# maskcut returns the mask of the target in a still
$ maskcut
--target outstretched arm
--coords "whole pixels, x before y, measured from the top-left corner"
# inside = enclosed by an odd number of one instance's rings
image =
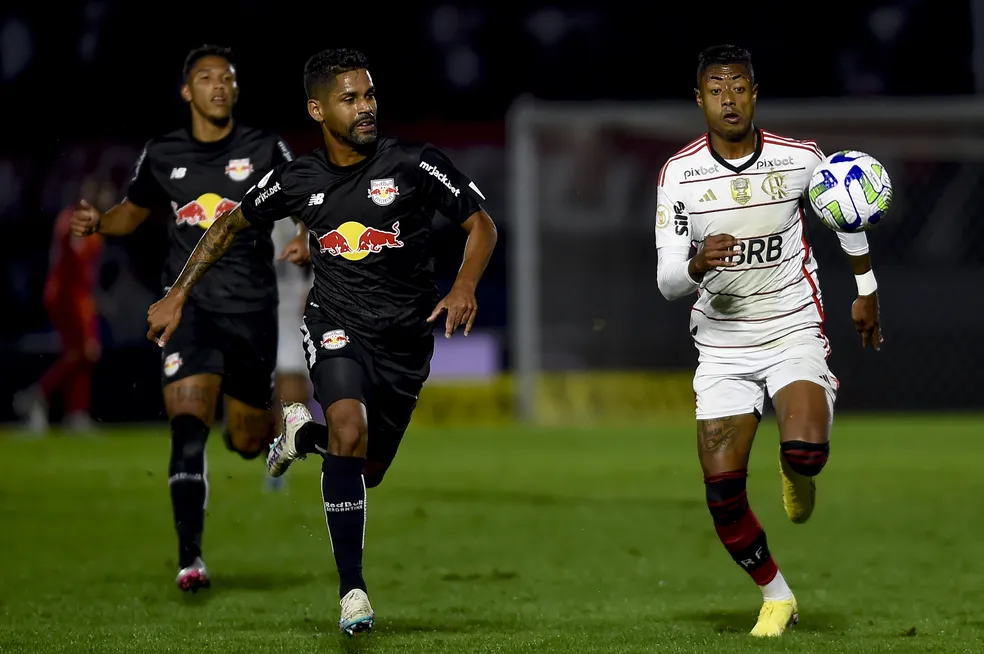
[[[880,350],[883,340],[880,323],[880,313],[877,292],[877,284],[872,268],[867,239],[864,233],[837,233],[841,246],[847,256],[856,280],[859,295],[852,305],[852,318],[855,328],[861,336],[863,348],[870,344],[876,350]]]
[[[163,348],[180,323],[183,304],[189,296],[192,288],[211,266],[222,257],[231,245],[236,234],[250,225],[239,208],[223,214],[210,226],[193,251],[181,273],[164,298],[150,307],[147,318],[149,326],[147,337]]]
[[[475,293],[479,281],[490,259],[497,240],[497,229],[491,218],[483,209],[479,209],[460,225],[468,234],[465,246],[463,261],[451,290],[445,298],[441,300],[427,320],[433,323],[443,311],[447,311],[445,336],[449,339],[458,326],[464,325],[464,333],[467,337],[473,328],[478,309]]]
[[[483,210],[479,210],[470,216],[461,226],[468,234],[465,246],[462,264],[456,277],[455,284],[463,284],[472,290],[476,288],[481,277],[484,272],[489,261],[497,241],[497,228],[489,215]]]
[[[232,244],[236,234],[250,226],[239,207],[218,217],[204,234],[193,251],[180,274],[168,293],[187,297],[191,290],[208,269],[226,253]]]

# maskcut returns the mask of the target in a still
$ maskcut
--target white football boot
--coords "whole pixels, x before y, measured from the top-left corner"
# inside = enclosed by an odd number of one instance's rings
[[[374,622],[374,614],[366,592],[360,589],[353,589],[340,600],[341,610],[341,616],[339,622],[339,627],[342,632],[350,636],[371,630]]]
[[[284,407],[283,412],[283,433],[276,438],[271,446],[266,463],[270,477],[279,477],[285,473],[293,461],[306,458],[297,452],[295,441],[297,431],[305,424],[314,420],[306,405],[295,403]]]

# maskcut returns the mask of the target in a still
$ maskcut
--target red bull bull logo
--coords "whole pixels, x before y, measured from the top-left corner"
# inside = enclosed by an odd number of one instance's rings
[[[393,203],[399,193],[398,189],[393,178],[387,178],[385,179],[374,179],[370,181],[370,187],[368,191],[368,197],[376,204],[380,206],[387,206]]]
[[[323,333],[321,341],[321,345],[324,349],[333,350],[341,349],[342,348],[349,343],[349,337],[345,334],[344,330],[337,329]]]
[[[212,193],[207,193],[179,208],[172,202],[177,224],[197,225],[203,229],[207,229],[217,217],[238,207],[239,203]]]
[[[225,172],[233,181],[245,181],[252,173],[254,169],[248,157],[243,159],[231,159],[228,163]]]
[[[340,256],[346,259],[354,261],[362,259],[372,253],[379,253],[385,248],[403,248],[403,243],[400,239],[399,221],[392,223],[391,231],[367,227],[357,222],[349,221],[319,238],[321,252],[334,256]]]

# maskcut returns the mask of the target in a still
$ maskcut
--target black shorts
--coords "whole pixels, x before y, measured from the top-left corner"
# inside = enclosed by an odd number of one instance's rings
[[[164,385],[195,375],[204,374],[216,374],[222,376],[222,393],[253,407],[265,409],[272,407],[278,340],[278,318],[276,308],[244,313],[227,314],[207,311],[188,301],[183,308],[181,322],[162,352],[162,381]]]
[[[392,462],[416,406],[418,396],[429,374],[434,342],[432,335],[406,342],[389,344],[369,342],[318,317],[306,315],[301,329],[315,397],[324,409],[341,399],[357,399],[366,407],[368,428],[367,459],[387,465]]]

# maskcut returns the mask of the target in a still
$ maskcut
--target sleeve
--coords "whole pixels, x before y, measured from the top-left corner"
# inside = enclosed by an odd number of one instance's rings
[[[283,138],[278,135],[274,135],[275,144],[273,156],[273,163],[274,167],[283,163],[288,163],[294,160],[294,154]]]
[[[689,247],[675,246],[666,246],[658,250],[657,281],[658,287],[662,295],[668,300],[675,300],[695,292],[700,286],[689,276]]]
[[[151,160],[149,153],[151,142],[147,142],[136,162],[133,176],[128,185],[126,193],[126,199],[138,206],[148,209],[167,204],[168,200],[167,194],[153,175]]]
[[[658,185],[655,233],[656,246],[658,251],[657,282],[661,293],[668,300],[674,300],[690,294],[697,290],[699,286],[690,276],[688,271],[691,246],[693,240],[692,229],[688,211],[672,181],[664,170],[662,184]]]
[[[655,229],[655,239],[657,250],[668,246],[689,248],[694,239],[692,233],[692,228],[689,213],[682,199],[678,189],[666,173],[662,182],[658,187]]]
[[[841,248],[848,256],[861,256],[870,252],[866,235],[862,232],[849,233],[845,232],[837,232]],[[816,150],[815,155],[817,159],[810,168],[811,172],[824,160],[825,156],[823,152],[816,143],[811,141],[810,143]],[[803,204],[813,213],[812,204],[809,199],[809,183],[804,187],[803,196]]]
[[[449,159],[440,150],[428,144],[422,150],[418,164],[419,182],[428,203],[450,220],[460,224],[483,207],[481,203],[486,199],[475,183],[455,168]]]
[[[306,205],[309,198],[303,191],[292,172],[293,162],[280,164],[270,171],[246,192],[240,205],[244,217],[252,224],[271,224],[281,219],[299,215],[302,208]]]

